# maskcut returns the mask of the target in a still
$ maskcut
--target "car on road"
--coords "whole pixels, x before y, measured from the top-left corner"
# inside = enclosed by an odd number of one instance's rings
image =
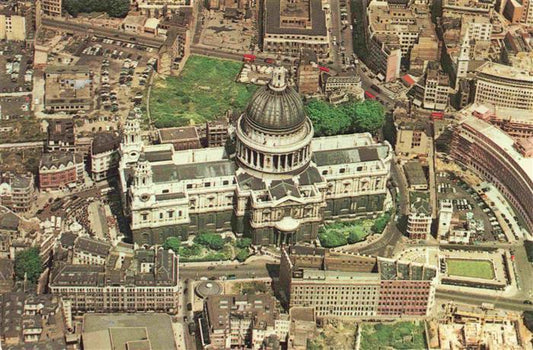
[[[530,300],[524,300],[523,303],[529,305],[533,305],[533,302]]]
[[[217,267],[213,266],[210,266],[209,265],[208,270],[213,270]]]
[[[187,307],[186,305],[187,308],[187,311],[192,311],[192,303],[187,303]]]

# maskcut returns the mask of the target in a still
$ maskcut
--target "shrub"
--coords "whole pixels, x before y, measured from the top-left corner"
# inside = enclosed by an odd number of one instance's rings
[[[319,239],[322,246],[328,248],[332,248],[344,245],[348,244],[347,243],[347,239],[344,234],[340,232],[331,230],[333,231],[331,231],[323,232],[319,234]]]

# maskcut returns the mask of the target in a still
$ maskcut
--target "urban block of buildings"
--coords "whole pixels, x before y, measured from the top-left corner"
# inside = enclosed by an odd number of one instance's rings
[[[263,341],[272,336],[277,339],[277,344],[286,340],[289,329],[288,315],[280,315],[275,297],[265,294],[249,294],[245,295],[226,295],[210,296],[205,300],[202,318],[199,322],[202,342],[205,349],[227,349],[244,346],[254,349],[262,349]]]
[[[44,103],[46,111],[55,112],[60,112],[75,113],[81,111],[88,111],[92,109],[93,105],[94,88],[93,81],[93,74],[87,66],[47,66],[45,70],[45,90]]]
[[[317,318],[330,317],[352,317],[371,318],[377,316],[424,316],[429,314],[433,306],[437,271],[434,267],[382,258],[339,253],[321,248],[295,246],[288,249],[282,248],[280,268],[280,284],[283,296],[286,300],[289,307],[314,307]]]
[[[36,196],[35,189],[35,183],[33,174],[29,173],[22,174],[9,172],[0,173],[0,204],[15,212],[27,212],[31,207]]]
[[[172,251],[149,249],[134,250],[130,247],[120,244],[111,250],[107,244],[80,238],[79,237],[74,246],[74,262],[58,262],[51,273],[49,285],[50,292],[55,296],[69,302],[73,313],[98,312],[143,312],[152,311],[172,313],[177,312],[179,302],[178,263],[178,257]],[[105,256],[105,251],[109,251],[109,255]]]
[[[533,145],[525,138],[516,140],[497,127],[477,117],[475,111],[477,106],[472,105],[472,109],[466,109],[462,111],[461,119],[455,129],[451,144],[450,156],[460,164],[464,165],[485,180],[494,184],[525,222],[526,232],[533,232],[533,204],[530,199],[533,195],[533,173],[529,170],[533,168]]]
[[[321,0],[298,0],[294,1],[284,0],[264,0],[263,18],[262,21],[263,25],[262,32],[263,40],[262,45],[264,51],[276,54],[281,51],[286,55],[298,57],[302,49],[308,49],[315,52],[319,58],[326,58],[329,54],[329,36],[326,24],[326,14]]]

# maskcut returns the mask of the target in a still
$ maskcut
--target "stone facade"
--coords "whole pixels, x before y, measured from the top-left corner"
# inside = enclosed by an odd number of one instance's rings
[[[130,217],[134,241],[142,245],[158,244],[171,236],[187,237],[202,231],[233,231],[237,234],[251,237],[254,245],[283,244],[314,240],[324,220],[346,219],[375,214],[383,211],[388,194],[386,184],[390,174],[391,148],[388,143],[376,143],[369,134],[356,134],[312,139],[314,128],[304,112],[301,100],[297,93],[286,85],[283,68],[275,69],[273,82],[257,91],[246,111],[237,121],[236,130],[235,154],[228,154],[224,147],[175,151],[171,144],[144,146],[140,140],[138,119],[131,117],[126,125],[121,151],[123,156],[119,167],[126,213]]]

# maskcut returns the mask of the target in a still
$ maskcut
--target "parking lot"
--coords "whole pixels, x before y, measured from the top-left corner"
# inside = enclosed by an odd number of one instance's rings
[[[212,11],[204,10],[202,17],[202,30],[200,36],[200,44],[231,52],[237,52],[241,53],[250,51],[252,42],[255,35],[254,25],[250,20],[224,18],[224,12],[220,11]]]
[[[33,50],[25,47],[23,43],[14,42],[0,41],[0,93],[27,92],[31,92],[32,88],[33,69],[31,68],[33,61]]]
[[[448,199],[452,201],[454,212],[454,216],[458,216],[460,220],[466,220],[468,216],[472,216],[478,222],[478,226],[481,227],[473,237],[474,242],[487,242],[496,241],[505,242],[506,238],[496,216],[481,196],[471,187],[454,174],[449,172],[439,172],[437,175],[437,196],[438,200]]]
[[[94,110],[87,113],[79,113],[74,116],[78,132],[83,136],[90,136],[93,132],[116,130],[118,125],[124,120],[133,107],[137,106],[141,103],[146,86],[155,66],[157,53],[155,49],[136,44],[123,42],[119,40],[106,39],[93,36],[63,36],[53,48],[52,52],[49,56],[48,61],[58,64],[72,64],[89,66],[94,75],[95,92],[94,97]]]

